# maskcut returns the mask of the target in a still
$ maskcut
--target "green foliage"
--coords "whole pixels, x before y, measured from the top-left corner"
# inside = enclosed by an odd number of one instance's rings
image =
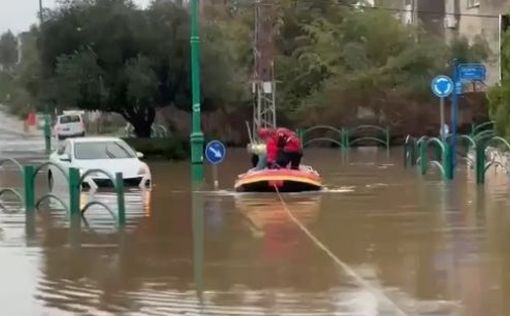
[[[188,157],[189,147],[187,140],[175,137],[170,138],[155,138],[151,139],[145,138],[123,138],[127,143],[137,151],[143,153],[145,158],[150,159],[156,159],[160,158],[176,160],[180,160]]]
[[[18,43],[17,39],[11,31],[8,31],[0,36],[0,66],[3,70],[8,72],[12,71],[18,60]]]
[[[499,85],[491,87],[487,96],[489,103],[489,113],[491,118],[495,123],[494,125],[497,135],[510,139],[510,33],[506,32],[503,43],[501,52],[503,79]]]
[[[282,49],[277,62],[279,78],[282,82],[280,89],[280,104],[284,104],[287,113],[296,120],[305,124],[329,123],[335,125],[358,124],[357,112],[360,107],[374,112],[375,123],[389,125],[399,125],[404,117],[416,115],[416,108],[404,104],[409,103],[427,101],[431,96],[429,89],[430,79],[439,73],[449,73],[449,62],[454,55],[460,61],[481,61],[487,58],[487,48],[485,43],[479,39],[471,46],[465,39],[456,39],[449,45],[441,40],[423,32],[419,29],[403,25],[388,12],[370,9],[364,12],[339,8],[329,8],[329,13],[304,22],[299,18],[284,18],[284,21],[291,21],[291,26],[282,25],[284,30],[290,29],[296,36],[291,44],[285,43],[294,49]],[[305,14],[299,10],[288,11],[289,16]]]
[[[189,81],[190,74],[189,17],[186,9],[170,1],[156,0],[145,10],[138,8],[129,0],[95,0],[85,1],[69,1],[52,12],[44,25],[41,46],[45,77],[50,84],[46,100],[60,107],[78,107],[83,109],[109,111],[121,114],[133,125],[138,136],[149,137],[157,108],[172,105],[187,110],[191,109]],[[243,52],[249,47],[249,29],[243,23],[227,23],[227,16],[219,13],[204,24],[202,49],[203,109],[207,111],[237,103],[246,98],[243,83],[247,81],[247,63],[238,68],[245,61]]]

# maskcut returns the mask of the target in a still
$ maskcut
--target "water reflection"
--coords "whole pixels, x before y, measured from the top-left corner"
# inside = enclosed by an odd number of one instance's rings
[[[28,291],[12,291],[11,286],[0,287],[0,297],[20,309],[3,309],[8,314],[57,314],[223,315],[397,315],[383,301],[355,281],[318,248],[289,218],[284,207],[274,195],[236,194],[228,190],[217,192],[191,191],[184,164],[156,163],[153,169],[156,187],[150,192],[126,192],[128,227],[118,232],[110,215],[99,207],[86,215],[91,228],[75,229],[67,214],[49,204],[31,218],[31,225],[26,225],[25,213],[0,214],[0,248],[4,263],[2,279]],[[372,285],[379,288],[410,315],[510,315],[510,256],[507,250],[510,239],[510,201],[507,176],[488,172],[486,187],[476,187],[469,173],[462,170],[453,182],[447,184],[434,174],[422,179],[413,171],[400,168],[401,153],[397,152],[391,163],[374,163],[374,152],[351,151],[349,163],[341,164],[340,151],[308,151],[306,159],[320,170],[328,187],[352,188],[322,194],[286,195],[285,200],[293,214],[334,254]],[[233,162],[222,168],[221,183],[227,183],[247,166],[245,151],[238,157],[231,155]],[[82,205],[97,198],[116,209],[115,194],[100,191],[97,196],[82,195]]]

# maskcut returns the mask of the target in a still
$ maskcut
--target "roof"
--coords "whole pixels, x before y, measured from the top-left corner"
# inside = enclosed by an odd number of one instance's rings
[[[121,139],[117,137],[78,137],[76,138],[70,138],[66,139],[72,141],[70,142],[79,143],[93,142],[108,141],[121,141]]]

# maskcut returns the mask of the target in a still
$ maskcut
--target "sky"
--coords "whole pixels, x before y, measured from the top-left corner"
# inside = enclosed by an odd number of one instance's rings
[[[37,12],[38,14],[39,0],[0,0],[0,34],[10,29],[12,32],[17,33],[28,30],[31,24],[37,23],[38,19]],[[43,6],[51,8],[55,7],[56,0],[43,0]],[[142,6],[147,5],[151,0],[134,0],[134,2]]]

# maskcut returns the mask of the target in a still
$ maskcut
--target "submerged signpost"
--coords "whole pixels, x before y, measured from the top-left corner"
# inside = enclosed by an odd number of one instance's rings
[[[213,167],[213,175],[214,187],[216,190],[219,186],[218,175],[218,171],[217,166],[223,162],[225,158],[226,154],[226,147],[222,142],[217,140],[213,140],[206,145],[205,152],[205,156],[208,161]]]
[[[435,77],[432,81],[431,86],[432,91],[436,96],[440,98],[440,129],[441,139],[443,142],[446,140],[445,129],[444,102],[444,98],[448,97],[452,93],[454,89],[454,83],[450,77],[441,75]]]
[[[481,81],[482,82],[486,80],[486,69],[485,65],[478,63],[459,63],[455,58],[453,61],[453,72],[452,76],[455,88],[451,99],[452,103],[451,110],[451,124],[452,130],[451,147],[452,153],[449,158],[452,159],[452,165],[454,169],[456,164],[455,157],[457,136],[458,114],[458,96],[463,94],[463,82]]]

